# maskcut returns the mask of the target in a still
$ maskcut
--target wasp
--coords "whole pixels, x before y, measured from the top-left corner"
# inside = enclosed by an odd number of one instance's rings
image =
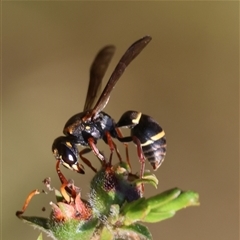
[[[60,161],[65,167],[78,172],[79,173],[84,173],[84,169],[82,165],[78,163],[78,157],[80,156],[84,163],[88,165],[92,170],[96,172],[96,170],[87,159],[82,156],[84,154],[91,151],[97,156],[99,160],[104,161],[104,155],[97,149],[96,144],[99,139],[103,139],[110,147],[110,151],[117,150],[115,143],[110,139],[121,137],[120,133],[116,128],[116,123],[108,114],[102,111],[108,103],[110,96],[110,94],[119,79],[127,67],[132,61],[146,46],[151,40],[151,36],[145,36],[132,44],[121,58],[110,77],[103,91],[94,106],[94,103],[98,96],[103,78],[114,53],[115,47],[111,45],[105,47],[98,53],[93,62],[90,69],[90,79],[83,112],[76,114],[69,119],[65,125],[63,131],[65,136],[61,136],[55,139],[52,145],[52,150],[56,160]],[[79,145],[87,147],[78,153],[77,145]]]
[[[134,111],[127,111],[122,115],[120,119],[116,125],[117,128],[123,127],[131,129],[131,136],[122,138],[118,137],[118,140],[122,142],[128,142],[133,141],[137,146],[138,156],[142,164],[140,175],[143,175],[144,166],[145,162],[145,157],[149,161],[155,171],[158,169],[162,163],[165,157],[166,153],[166,139],[164,130],[161,127],[153,118],[140,112]]]

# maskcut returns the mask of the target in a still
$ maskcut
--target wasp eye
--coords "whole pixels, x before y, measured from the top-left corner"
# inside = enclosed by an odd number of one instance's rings
[[[70,165],[70,166],[77,163],[77,159],[75,155],[70,149],[66,148],[63,152],[62,156],[62,160],[66,163]]]

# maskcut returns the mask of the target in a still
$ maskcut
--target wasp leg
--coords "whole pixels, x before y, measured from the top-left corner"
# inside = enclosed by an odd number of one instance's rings
[[[92,151],[92,149],[88,148],[86,148],[82,150],[79,152],[79,155],[82,161],[90,168],[96,173],[97,171],[97,169],[93,167],[91,163],[87,158],[83,157],[83,153],[84,154],[88,153]]]
[[[73,198],[74,200],[76,196],[76,192],[74,188],[74,185],[70,183],[69,182],[65,177],[61,171],[60,168],[60,161],[58,160],[56,164],[56,170],[59,178],[62,184],[60,190],[61,193],[66,202],[68,202],[68,203],[72,201]]]
[[[93,152],[98,158],[100,161],[104,162],[105,160],[104,156],[100,152],[96,146],[95,141],[93,138],[88,138],[88,143]]]
[[[132,170],[132,168],[130,162],[128,147],[128,144],[124,142],[123,143],[125,147],[126,158],[126,162],[127,162],[131,170]],[[116,131],[118,136],[118,140],[122,142],[120,139],[124,139],[124,138],[121,131],[119,130],[121,129],[116,128]],[[131,140],[132,142],[132,137]],[[127,140],[126,142],[128,142]],[[127,139],[128,141],[128,138]]]
[[[56,165],[56,170],[59,178],[62,184],[66,183],[67,182],[68,182],[64,175],[62,173],[60,169],[60,160],[57,160]]]
[[[29,204],[33,196],[34,196],[41,193],[38,191],[40,190],[36,189],[34,190],[30,193],[26,199],[22,209],[21,211],[17,211],[16,214],[17,217],[21,218],[21,216],[25,211]]]
[[[141,166],[140,169],[140,178],[142,178],[144,174],[145,168],[145,157],[144,157],[142,149],[140,140],[137,137],[133,136],[133,138],[132,136],[133,140],[137,147],[137,152]]]
[[[103,169],[104,167],[106,171],[107,168],[112,168],[112,160],[113,152],[110,152],[110,154],[109,159],[105,165],[102,165]]]
[[[133,136],[133,141],[136,145],[137,147],[137,151],[141,167],[140,165],[140,179],[142,179],[144,174],[145,168],[145,157],[144,157],[142,149],[140,140],[137,137]],[[142,182],[141,187],[141,191],[144,192],[144,185]]]
[[[106,132],[106,136],[107,140],[106,138],[107,144],[108,144],[110,148],[110,151],[112,154],[115,149],[117,155],[119,159],[119,162],[122,162],[122,159],[118,149],[116,145],[112,139],[112,138],[109,132]],[[112,157],[111,156],[109,162],[110,164],[111,166],[111,161]]]

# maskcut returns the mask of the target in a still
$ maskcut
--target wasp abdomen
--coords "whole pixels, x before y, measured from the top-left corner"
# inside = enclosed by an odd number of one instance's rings
[[[145,143],[143,143],[141,144],[143,153],[145,157],[149,162],[152,166],[154,170],[157,170],[160,166],[164,160],[166,153],[166,139],[165,137],[161,137],[160,139],[153,141],[149,140]]]
[[[166,139],[164,130],[161,127],[153,118],[147,115],[143,114],[139,112],[135,112],[131,111],[131,116],[135,116],[135,118],[131,120],[136,124],[132,129],[131,131],[131,135],[137,137],[140,141],[144,157],[149,161],[155,171],[158,169],[162,163],[165,157],[166,153]]]

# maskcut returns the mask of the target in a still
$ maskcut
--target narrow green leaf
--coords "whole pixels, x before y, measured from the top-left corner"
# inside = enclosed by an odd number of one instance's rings
[[[154,196],[147,199],[146,201],[147,203],[151,209],[155,208],[159,208],[161,206],[165,206],[165,204],[171,201],[176,198],[181,194],[181,190],[177,188],[173,188],[175,189],[171,189]]]
[[[183,208],[185,208],[189,206],[195,206],[199,205],[199,197],[198,193],[191,191],[185,191],[187,192],[182,192],[177,198],[166,204],[160,207],[158,207],[157,211],[160,212],[178,211],[179,210]]]
[[[124,215],[128,212],[136,210],[134,209],[139,207],[137,206],[139,206],[143,204],[145,205],[146,200],[143,196],[143,198],[141,198],[135,201],[129,202],[124,202],[126,203],[122,206],[121,213]]]
[[[169,202],[177,197],[181,192],[182,191],[176,188],[164,192],[152,197],[148,198],[149,199],[142,198],[137,200],[130,203],[126,203],[123,208],[122,207],[121,213],[124,217],[124,223],[125,225],[129,225],[133,223],[138,221],[149,222],[157,222],[161,220],[162,219],[171,217],[174,214],[168,213],[162,213],[165,215],[155,214],[154,215],[154,211],[158,211],[159,206],[161,206]]]
[[[140,184],[150,184],[154,186],[156,188],[157,188],[158,182],[158,180],[155,175],[150,173],[151,172],[145,172],[143,178],[139,179],[136,179],[134,182],[134,183],[139,185]]]
[[[138,200],[130,203],[128,204],[130,205],[125,206],[122,213],[120,214],[123,216],[124,220],[124,225],[129,225],[138,221],[141,221],[141,219],[145,218],[145,217],[149,212],[151,210],[147,204],[144,197]]]
[[[21,216],[21,219],[27,222],[35,227],[37,227],[41,229],[49,230],[50,228],[49,223],[49,219],[41,217],[29,216]]]
[[[159,222],[172,217],[175,215],[175,211],[165,212],[160,212],[160,213],[158,212],[150,211],[145,217],[140,220],[143,222],[154,223]]]

